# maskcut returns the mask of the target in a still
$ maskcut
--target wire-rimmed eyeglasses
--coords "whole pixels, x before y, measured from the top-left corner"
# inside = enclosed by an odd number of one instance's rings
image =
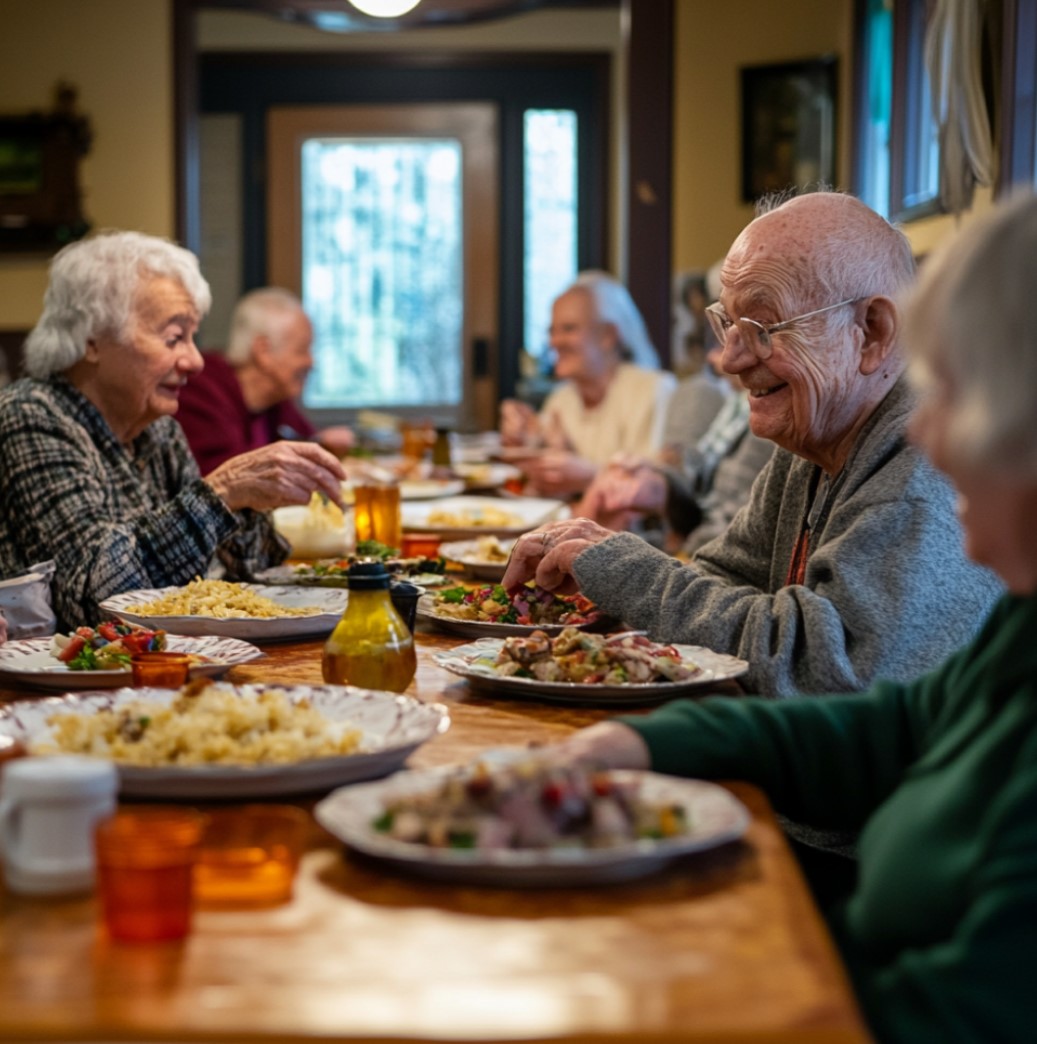
[[[708,320],[722,347],[731,328],[736,326],[745,345],[761,360],[769,358],[773,350],[771,335],[801,321],[844,306],[857,303],[861,298],[844,300],[828,306],[808,312],[777,323],[766,325],[747,317],[732,318],[728,316],[719,302],[707,306],[705,310]]]

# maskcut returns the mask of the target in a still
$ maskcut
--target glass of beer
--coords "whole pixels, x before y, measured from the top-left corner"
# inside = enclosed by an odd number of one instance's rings
[[[398,551],[402,544],[402,527],[400,490],[398,485],[390,483],[368,483],[354,488],[355,503],[354,510],[356,537],[357,542],[370,540],[379,542]]]

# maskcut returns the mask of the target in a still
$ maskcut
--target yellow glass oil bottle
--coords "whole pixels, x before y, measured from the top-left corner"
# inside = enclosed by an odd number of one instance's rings
[[[410,683],[416,671],[416,657],[413,636],[390,599],[390,576],[381,562],[361,562],[351,565],[347,575],[349,592],[347,605],[340,620],[325,644],[322,659],[322,675],[327,683],[348,684],[364,688],[402,692]]]

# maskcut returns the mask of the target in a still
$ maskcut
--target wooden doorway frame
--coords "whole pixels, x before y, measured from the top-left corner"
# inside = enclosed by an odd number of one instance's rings
[[[626,139],[623,145],[625,176],[622,203],[625,211],[620,226],[625,232],[620,265],[634,299],[641,309],[664,364],[668,366],[672,316],[672,248],[673,80],[674,0],[620,0],[619,6],[623,22],[627,70]],[[200,242],[199,193],[199,73],[196,40],[196,13],[205,7],[248,6],[244,0],[173,0],[174,101],[176,233],[180,242],[195,250]],[[257,11],[265,6],[256,0]]]

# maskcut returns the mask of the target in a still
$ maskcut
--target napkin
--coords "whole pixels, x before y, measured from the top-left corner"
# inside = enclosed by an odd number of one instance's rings
[[[9,640],[50,635],[56,630],[56,619],[52,608],[50,583],[56,567],[53,560],[32,565],[29,572],[20,576],[0,581],[0,611],[7,621]]]

